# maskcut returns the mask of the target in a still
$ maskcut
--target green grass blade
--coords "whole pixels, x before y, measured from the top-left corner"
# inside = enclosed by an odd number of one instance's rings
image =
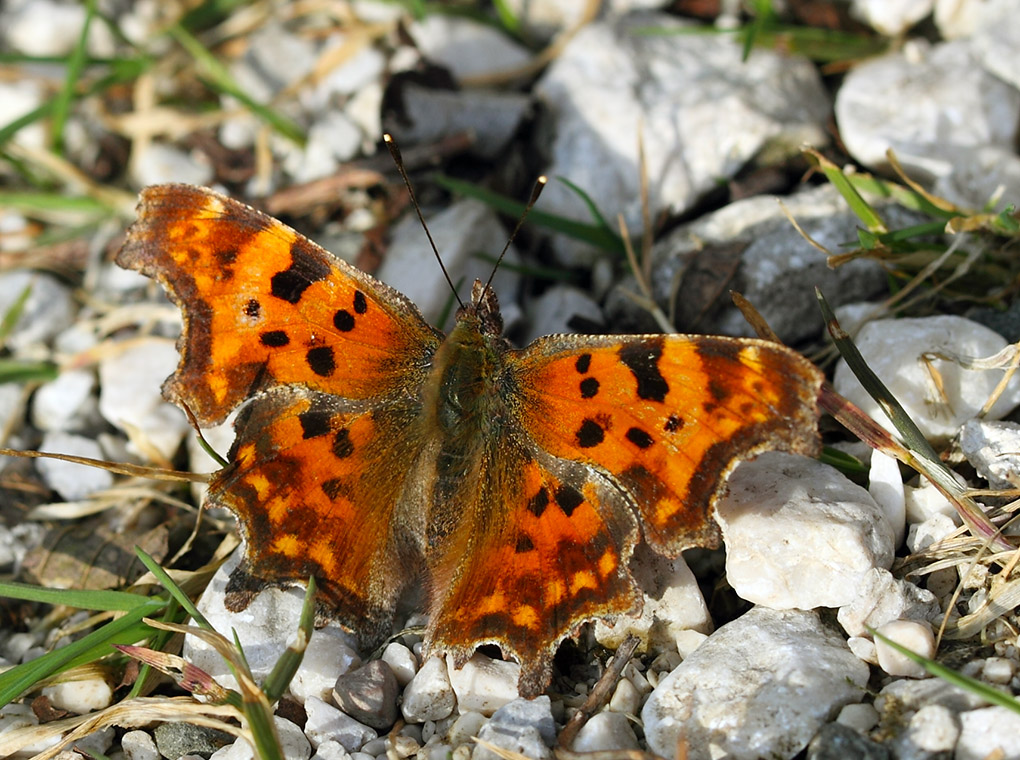
[[[299,622],[299,635],[296,643],[288,647],[260,686],[267,698],[272,702],[278,700],[285,692],[302,661],[307,644],[311,637],[314,629],[316,583],[314,578],[310,576]]]
[[[528,221],[589,244],[600,249],[620,255],[624,255],[624,247],[619,237],[606,224],[594,225],[581,223],[535,209],[528,214]],[[499,212],[518,219],[524,211],[525,205],[501,195],[473,184],[442,175],[437,175],[434,180],[442,187],[456,194],[477,199]],[[599,219],[598,211],[594,208],[594,215]],[[570,187],[570,182],[563,180]],[[582,197],[587,197],[581,191]]]
[[[57,365],[47,362],[34,362],[6,359],[0,359],[0,383],[11,383],[44,382],[56,379],[59,374]]]
[[[192,601],[155,560],[139,547],[135,545],[135,553],[146,568],[156,577],[159,582],[170,594],[175,601],[202,627],[208,630],[214,630],[211,624],[197,608]]]
[[[166,602],[162,600],[149,600],[148,604],[137,607],[124,615],[64,647],[57,649],[29,662],[24,663],[0,674],[0,707],[7,704],[35,686],[38,682],[78,665],[94,661],[113,652],[112,644],[131,644],[144,639],[152,633],[152,628],[141,622],[142,618],[158,613]]]
[[[149,610],[155,605],[158,609],[167,603],[167,598],[155,598],[127,592],[108,590],[59,589],[9,581],[0,583],[0,597],[24,600],[98,611],[129,611],[144,607]]]
[[[179,23],[169,28],[170,35],[190,54],[206,77],[207,83],[214,89],[237,98],[258,117],[267,123],[276,131],[301,146],[305,145],[306,137],[303,131],[293,122],[252,98],[240,88],[226,67]]]
[[[96,13],[95,0],[85,0],[86,14],[78,40],[67,61],[64,84],[53,100],[53,107],[50,134],[50,147],[59,154],[63,152],[63,132],[74,97],[74,91],[78,83],[82,79],[87,61],[87,42],[89,29]]]
[[[843,172],[840,168],[816,151],[807,149],[804,154],[810,162],[820,169],[830,183],[835,186],[856,216],[862,221],[870,232],[880,234],[888,232],[884,222],[875,210],[859,193],[852,182]]]

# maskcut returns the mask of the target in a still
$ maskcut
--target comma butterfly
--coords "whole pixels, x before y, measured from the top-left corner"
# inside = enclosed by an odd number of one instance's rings
[[[520,694],[536,696],[549,684],[557,645],[587,621],[639,613],[642,598],[627,565],[639,539],[664,556],[719,542],[713,506],[736,462],[769,448],[816,453],[820,371],[792,350],[761,340],[682,335],[551,335],[517,350],[504,338],[495,295],[479,282],[448,336],[431,327],[405,296],[332,255],[275,219],[207,189],[177,184],[147,187],[117,263],[157,279],[185,312],[180,365],[163,387],[166,398],[190,409],[201,425],[217,424],[242,403],[228,465],[214,476],[206,499],[235,513],[248,549],[228,584],[227,607],[241,610],[267,585],[290,585],[315,575],[325,607],[369,649],[391,635],[397,601],[412,584],[424,584],[429,623],[424,638],[426,653],[449,653],[459,667],[479,645],[494,644],[521,665]]]

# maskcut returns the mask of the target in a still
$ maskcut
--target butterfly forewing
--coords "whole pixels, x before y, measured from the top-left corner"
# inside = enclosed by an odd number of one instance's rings
[[[818,448],[816,400],[824,377],[803,357],[779,345],[762,341],[706,336],[652,335],[648,336],[551,336],[538,340],[521,353],[519,365],[522,393],[522,424],[538,447],[554,456],[589,464],[610,475],[628,494],[640,517],[645,538],[657,550],[674,556],[684,548],[718,543],[718,529],[711,517],[712,506],[730,470],[739,461],[767,448],[814,454]]]
[[[160,185],[142,191],[139,214],[118,257],[118,263],[158,279],[184,311],[185,326],[180,345],[182,362],[164,389],[170,399],[188,406],[203,425],[221,421],[234,407],[266,388],[294,383],[351,399],[373,399],[397,392],[410,381],[438,344],[439,336],[402,295],[342,261],[278,221],[243,204],[201,188],[184,185]]]

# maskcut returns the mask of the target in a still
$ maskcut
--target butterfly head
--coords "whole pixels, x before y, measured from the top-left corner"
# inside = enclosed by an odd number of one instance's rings
[[[472,287],[471,300],[469,304],[461,306],[457,313],[457,323],[468,322],[475,322],[479,331],[483,334],[501,336],[503,329],[503,322],[496,294],[491,285],[476,279]]]

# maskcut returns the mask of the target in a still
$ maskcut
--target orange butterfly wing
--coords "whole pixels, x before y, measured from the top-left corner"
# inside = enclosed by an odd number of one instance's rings
[[[794,352],[769,342],[700,336],[550,336],[506,355],[507,376],[499,381],[517,421],[502,432],[502,441],[482,454],[477,480],[464,489],[464,523],[444,547],[445,556],[434,561],[445,594],[435,599],[430,618],[430,645],[466,660],[472,638],[496,644],[522,664],[521,691],[525,696],[540,693],[548,681],[557,644],[587,620],[631,613],[639,606],[639,595],[627,565],[641,529],[651,547],[673,557],[686,547],[718,544],[718,532],[711,511],[727,475],[739,460],[769,447],[813,454],[818,448],[816,400],[823,378],[816,368]]]
[[[180,365],[163,389],[169,400],[188,406],[202,424],[220,423],[234,407],[266,388],[294,383],[351,399],[368,399],[398,392],[435,350],[441,337],[403,295],[344,262],[280,222],[241,203],[202,188],[174,184],[149,187],[142,191],[137,220],[130,230],[116,262],[158,280],[184,312]]]
[[[163,387],[166,398],[189,407],[202,424],[218,423],[235,407],[251,399],[236,423],[237,436],[228,465],[211,482],[208,503],[228,507],[237,515],[247,546],[246,560],[230,579],[227,602],[234,610],[245,607],[253,593],[269,584],[284,585],[316,576],[326,604],[367,643],[388,635],[393,604],[409,577],[399,566],[415,560],[396,534],[397,526],[415,522],[402,513],[400,473],[409,473],[408,450],[414,450],[415,420],[420,420],[420,388],[440,338],[405,297],[325,251],[281,223],[245,205],[204,189],[182,185],[150,186],[142,192],[138,220],[132,227],[117,262],[157,279],[184,311],[180,365]]]

